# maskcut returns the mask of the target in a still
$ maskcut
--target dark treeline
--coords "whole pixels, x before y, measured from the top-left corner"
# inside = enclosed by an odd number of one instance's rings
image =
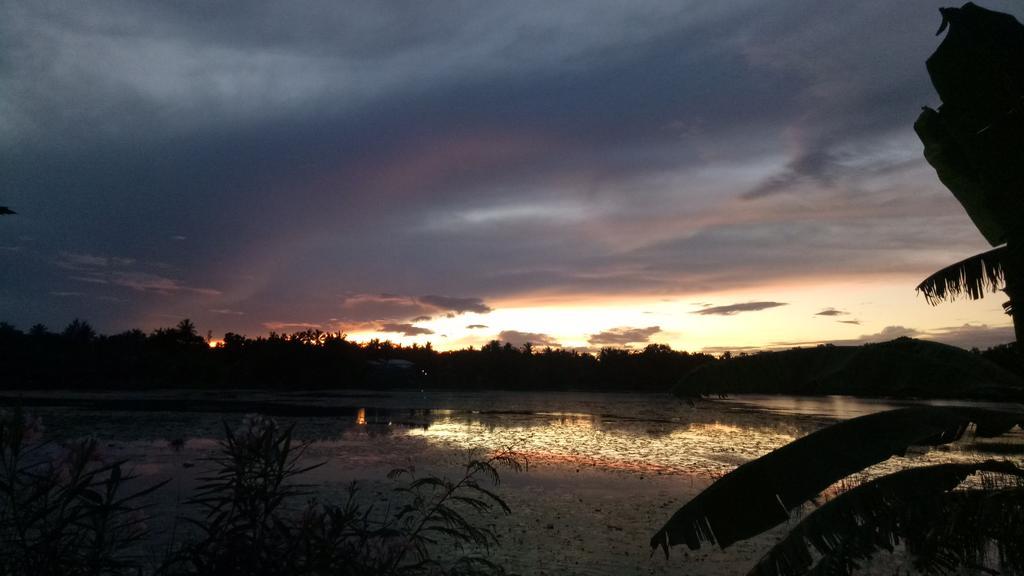
[[[970,352],[977,354],[998,365],[1004,369],[1024,379],[1024,356],[1021,352],[1020,346],[1016,342],[998,345],[982,350],[973,347]]]
[[[576,351],[513,345],[493,341],[479,349],[438,352],[430,346],[404,346],[387,341],[352,342],[342,334],[309,330],[286,335],[273,333],[265,337],[250,338],[228,332],[222,344],[212,348],[189,320],[148,333],[136,329],[113,335],[98,335],[87,322],[75,320],[59,333],[38,324],[26,332],[0,322],[0,363],[4,388],[119,389],[160,388],[307,388],[330,389],[391,387],[546,390],[667,391],[685,374],[697,366],[716,361],[713,355],[673,351],[668,345],[651,344],[639,350],[605,348],[595,355]]]

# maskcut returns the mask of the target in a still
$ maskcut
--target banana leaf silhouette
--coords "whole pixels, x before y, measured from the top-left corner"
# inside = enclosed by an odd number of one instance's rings
[[[723,549],[738,541],[755,536],[789,519],[789,512],[817,495],[836,482],[856,472],[896,455],[903,455],[911,446],[936,446],[958,440],[972,423],[976,425],[976,435],[983,437],[999,436],[1017,426],[1024,426],[1024,414],[975,408],[921,406],[881,412],[843,421],[805,436],[766,455],[738,467],[714,483],[677,511],[650,540],[652,550],[661,547],[667,556],[672,545],[685,544],[691,549],[699,549],[703,543],[717,544]]]
[[[971,257],[951,265],[934,273],[919,284],[917,290],[933,305],[943,300],[951,300],[965,293],[972,300],[981,299],[985,292],[996,292],[1005,282],[1005,274],[1004,263],[1007,259],[1007,248],[1003,246]]]
[[[1013,303],[1024,296],[1024,255],[1020,246],[1024,241],[1024,75],[1024,27],[1012,15],[991,11],[969,3],[959,8],[943,8],[939,34],[948,29],[947,35],[927,62],[928,73],[943,103],[937,111],[926,107],[915,123],[914,128],[923,144],[925,158],[934,168],[941,182],[952,192],[986,240],[994,247],[1006,244],[1006,249],[986,252],[939,271],[923,281],[917,288],[932,304],[964,294],[974,300],[1001,287],[1011,300],[1003,307],[1013,318],[1018,342],[1024,339],[1024,312]]]
[[[902,541],[920,554],[916,563],[925,569],[933,564],[948,567],[964,564],[983,552],[989,542],[987,538],[971,539],[959,547],[935,540],[949,540],[947,531],[935,530],[935,522],[922,521],[924,515],[948,512],[949,507],[965,501],[958,493],[950,498],[950,493],[961,485],[967,477],[981,472],[1001,474],[1019,478],[1024,477],[1024,471],[1008,461],[988,460],[980,463],[944,464],[907,469],[869,481],[839,495],[812,512],[797,525],[756,564],[747,576],[791,576],[816,572],[849,574],[880,550],[891,550]],[[997,545],[1016,546],[1016,540],[997,541]]]

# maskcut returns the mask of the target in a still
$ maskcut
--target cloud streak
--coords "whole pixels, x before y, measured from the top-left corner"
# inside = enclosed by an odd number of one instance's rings
[[[516,347],[520,347],[527,343],[533,346],[558,348],[562,345],[553,337],[544,333],[525,332],[513,330],[500,331],[497,338],[499,341],[506,342]]]
[[[344,320],[358,322],[393,320],[403,320],[413,323],[430,321],[433,314],[450,315],[458,315],[466,313],[486,314],[492,310],[481,298],[429,295],[419,297],[384,293],[382,294],[353,294],[342,297],[341,313]]]
[[[481,298],[471,298],[453,297],[433,295],[419,297],[418,302],[443,311],[459,314],[470,312],[481,314],[485,314],[493,310],[484,303]]]
[[[752,302],[738,303],[726,305],[708,307],[693,312],[694,314],[703,315],[709,315],[730,316],[746,312],[751,312],[764,310],[786,305],[786,303],[767,301],[756,301]]]
[[[410,336],[431,335],[435,333],[432,330],[407,323],[386,323],[379,325],[377,329],[382,332],[393,333],[398,333],[404,336]]]
[[[644,328],[624,327],[613,328],[591,335],[588,339],[589,344],[596,346],[623,346],[635,343],[645,343],[650,341],[651,337],[661,331],[660,326],[652,326]]]

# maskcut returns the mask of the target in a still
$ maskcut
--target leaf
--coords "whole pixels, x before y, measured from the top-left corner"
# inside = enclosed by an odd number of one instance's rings
[[[1024,180],[1024,150],[1019,144],[1024,122],[1020,113],[1024,86],[1024,28],[1012,15],[991,11],[967,2],[962,8],[942,8],[943,21],[950,26],[946,37],[927,62],[929,75],[943,103],[938,112],[926,109],[913,126],[925,146],[925,158],[935,169],[939,178],[963,206],[979,230],[993,246],[1001,244],[1017,234],[1024,219],[1024,200],[1020,193]]]
[[[952,300],[961,295],[965,295],[973,301],[982,298],[986,292],[994,293],[1005,284],[1004,262],[1007,250],[1005,246],[973,256],[937,271],[921,282],[916,288],[932,306],[944,300]]]
[[[914,129],[924,146],[924,158],[933,168],[942,184],[946,186],[965,210],[978,230],[993,247],[1007,242],[1007,225],[993,201],[993,193],[986,184],[984,176],[964,149],[964,144],[957,140],[947,125],[945,115],[930,108],[924,108],[914,125]]]
[[[877,413],[843,421],[810,434],[757,459],[740,466],[718,480],[677,511],[649,542],[652,548],[662,547],[667,556],[670,546],[684,543],[691,549],[699,549],[702,542],[716,543],[723,549],[737,541],[752,537],[787,520],[790,510],[800,505],[840,479],[896,455],[903,455],[910,446],[945,444],[959,439],[972,421],[976,424],[978,436],[994,436],[1004,433],[1024,421],[1024,415],[973,408],[920,406]]]
[[[914,505],[929,504],[960,485],[968,476],[981,472],[992,472],[1024,477],[1024,472],[1010,462],[989,460],[981,463],[945,464],[907,469],[869,481],[839,495],[808,515],[761,559],[747,576],[805,575],[814,563],[811,548],[823,557],[823,561],[833,566],[852,566],[860,559],[869,557],[880,549],[891,549],[893,544],[913,531],[932,528],[932,526],[907,525],[908,509]]]

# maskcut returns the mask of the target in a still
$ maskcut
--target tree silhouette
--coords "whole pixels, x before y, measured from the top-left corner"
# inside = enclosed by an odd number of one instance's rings
[[[83,344],[92,341],[96,336],[95,331],[88,322],[76,318],[62,331],[62,336],[69,341]]]

